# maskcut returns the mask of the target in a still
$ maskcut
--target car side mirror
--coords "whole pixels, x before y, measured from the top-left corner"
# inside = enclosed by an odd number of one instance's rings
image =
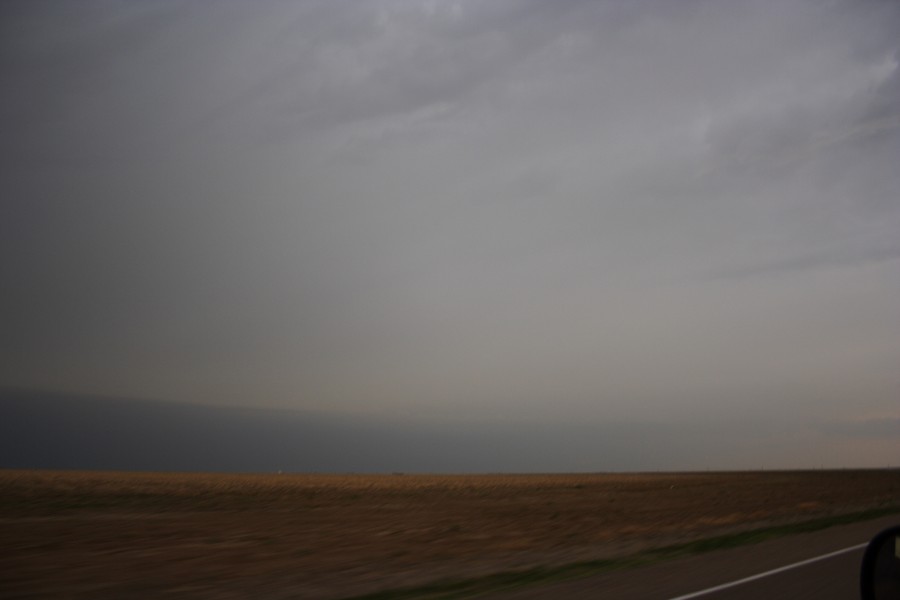
[[[866,548],[862,563],[860,578],[861,596],[863,600],[897,600],[900,596],[900,525],[885,530],[875,536]]]

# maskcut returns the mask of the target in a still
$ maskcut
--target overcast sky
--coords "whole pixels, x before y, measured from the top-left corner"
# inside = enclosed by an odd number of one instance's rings
[[[621,423],[666,429],[666,443],[708,427],[708,453],[733,457],[724,467],[778,466],[898,464],[900,455],[900,3],[888,1],[546,1],[176,2],[27,0],[0,4],[0,385],[217,405],[291,408],[435,427],[521,423],[564,438],[568,429]],[[634,451],[655,452],[670,466],[667,446],[636,434]],[[742,439],[740,450],[728,446],[729,430]]]

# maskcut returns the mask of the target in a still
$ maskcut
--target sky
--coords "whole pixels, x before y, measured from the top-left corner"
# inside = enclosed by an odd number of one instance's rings
[[[153,399],[232,411],[238,407],[384,423],[409,437],[406,456],[424,452],[430,431],[454,438],[476,429],[509,459],[452,463],[452,469],[529,470],[529,452],[542,457],[541,469],[728,468],[898,465],[900,456],[900,4],[889,1],[421,1],[12,1],[0,4],[0,334],[0,386],[12,390],[48,390],[78,398]],[[397,453],[366,468],[392,471]],[[415,469],[443,469],[438,459]]]

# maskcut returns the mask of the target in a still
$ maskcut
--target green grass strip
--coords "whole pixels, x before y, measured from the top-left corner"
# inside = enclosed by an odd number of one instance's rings
[[[579,562],[553,567],[539,567],[517,571],[504,572],[472,579],[453,581],[439,581],[428,585],[377,592],[353,597],[346,600],[448,600],[462,598],[470,598],[488,593],[528,585],[574,579],[607,572],[642,566],[674,558],[736,547],[794,534],[810,532],[836,526],[874,519],[900,512],[900,506],[889,506],[815,519],[798,523],[767,527],[748,531],[721,535],[695,541],[643,551],[626,557]]]

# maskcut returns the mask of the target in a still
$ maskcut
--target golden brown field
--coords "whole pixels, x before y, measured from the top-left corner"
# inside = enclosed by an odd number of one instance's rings
[[[0,471],[0,545],[0,598],[148,598],[160,596],[202,598],[337,598],[445,579],[470,578],[496,572],[604,558],[724,533],[900,504],[900,471],[841,471],[637,474],[432,476],[428,475],[245,475],[11,471]]]

